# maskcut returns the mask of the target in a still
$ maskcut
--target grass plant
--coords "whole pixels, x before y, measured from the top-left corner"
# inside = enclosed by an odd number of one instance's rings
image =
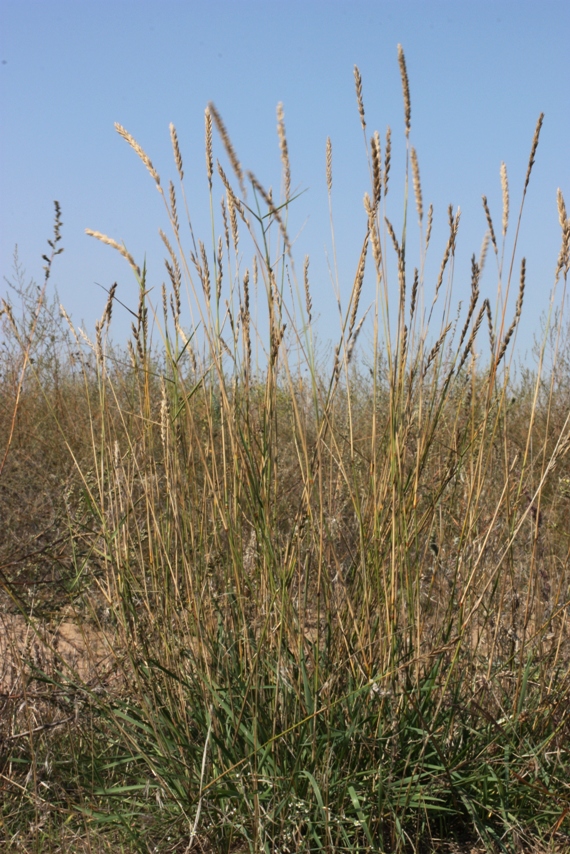
[[[142,161],[160,193],[169,225],[162,295],[125,246],[93,229],[87,232],[125,257],[139,288],[131,338],[122,349],[110,338],[117,286],[112,287],[92,341],[19,273],[14,286],[22,307],[4,302],[0,387],[2,651],[0,836],[9,850],[280,852],[382,852],[567,850],[570,845],[569,735],[570,587],[570,391],[567,352],[569,327],[564,310],[547,315],[535,366],[515,373],[512,353],[526,288],[526,265],[518,250],[518,229],[543,121],[538,119],[513,234],[506,166],[500,168],[503,205],[500,229],[483,199],[487,230],[481,255],[472,259],[469,304],[457,309],[452,291],[460,210],[448,209],[448,242],[437,250],[431,244],[433,208],[424,211],[418,155],[411,143],[411,98],[404,54],[400,47],[406,155],[403,228],[397,233],[387,200],[392,140],[368,131],[360,73],[355,69],[357,105],[369,159],[371,187],[364,197],[362,247],[330,360],[317,351],[309,260],[296,267],[287,223],[294,204],[283,107],[277,111],[282,183],[279,199],[242,165],[215,105],[205,112],[206,166],[211,205],[211,240],[195,240],[184,188],[184,166],[176,130],[170,127],[177,182],[164,187],[148,155],[123,126],[115,128]],[[551,304],[566,306],[570,223],[559,191],[560,249]],[[496,294],[483,299],[481,280],[487,254],[495,257]],[[326,142],[326,176],[331,212],[333,199],[332,143]],[[417,214],[422,250],[415,261],[410,230]],[[435,280],[428,279],[428,251],[443,257]],[[61,221],[58,205],[52,251],[59,251]],[[374,289],[372,308],[363,309],[363,289]],[[185,293],[194,321],[183,327]]]

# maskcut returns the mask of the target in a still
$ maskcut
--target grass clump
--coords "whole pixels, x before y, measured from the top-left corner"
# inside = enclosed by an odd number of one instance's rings
[[[171,236],[163,234],[168,282],[155,306],[146,273],[122,244],[94,230],[88,233],[122,254],[135,276],[139,294],[130,341],[122,352],[109,336],[117,286],[112,286],[93,341],[49,311],[44,295],[20,281],[15,290],[27,299],[20,321],[8,302],[3,320],[10,345],[2,359],[3,508],[9,520],[18,500],[30,509],[40,492],[55,503],[35,551],[35,529],[4,538],[2,575],[5,665],[2,722],[3,830],[15,850],[46,850],[59,844],[118,846],[135,851],[433,851],[468,844],[510,852],[568,842],[569,554],[568,532],[570,432],[565,315],[550,317],[538,353],[538,368],[513,377],[511,352],[524,302],[526,271],[524,257],[514,278],[519,218],[509,257],[505,250],[510,204],[506,167],[501,167],[503,206],[500,246],[486,200],[487,234],[479,261],[472,257],[470,303],[454,316],[451,275],[461,211],[448,210],[449,234],[435,282],[425,281],[434,209],[424,215],[418,156],[411,144],[411,99],[404,54],[399,50],[405,112],[406,161],[403,230],[397,235],[386,204],[391,153],[390,131],[383,156],[379,134],[368,136],[360,73],[355,69],[357,104],[371,166],[362,248],[330,361],[319,357],[314,345],[313,300],[308,258],[298,280],[287,223],[294,202],[283,108],[278,107],[278,138],[283,174],[281,200],[241,165],[222,119],[213,104],[206,109],[206,160],[212,212],[212,245],[182,239],[177,202],[185,202],[183,161],[175,128],[170,129],[179,186],[165,189],[147,154],[122,126],[116,129],[140,157],[164,200]],[[554,287],[566,288],[570,228],[561,192],[558,199],[562,239]],[[497,299],[482,298],[482,275],[489,243],[497,259]],[[421,254],[414,260],[408,237],[410,175],[421,234]],[[543,122],[540,116],[531,149],[521,211]],[[22,470],[34,458],[41,472],[31,489]],[[189,292],[193,324],[183,327],[182,290]],[[332,208],[332,144],[326,142],[327,185]],[[216,131],[228,161],[227,173],[213,154]],[[376,286],[373,306],[362,310],[363,288]],[[392,275],[398,284],[396,306],[388,295]],[[510,315],[509,291],[519,289]]]

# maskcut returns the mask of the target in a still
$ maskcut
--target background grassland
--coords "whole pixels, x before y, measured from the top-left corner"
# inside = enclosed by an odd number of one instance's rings
[[[242,166],[213,104],[206,111],[206,167],[213,205],[210,248],[181,230],[179,208],[187,214],[182,157],[174,127],[171,136],[178,183],[164,189],[149,157],[123,127],[116,127],[143,162],[163,197],[171,232],[165,236],[167,285],[159,298],[128,249],[96,231],[88,232],[124,255],[139,284],[131,338],[122,349],[108,336],[117,295],[113,286],[92,342],[63,315],[46,287],[62,237],[59,205],[43,288],[28,283],[17,260],[11,301],[4,302],[0,385],[1,775],[0,840],[12,851],[310,851],[567,850],[570,843],[569,680],[570,642],[570,383],[567,315],[550,309],[532,367],[512,371],[512,350],[524,299],[525,263],[518,260],[518,221],[510,222],[508,175],[502,166],[503,212],[499,229],[484,202],[488,229],[480,256],[472,258],[470,301],[458,310],[452,295],[454,253],[460,213],[449,210],[449,235],[436,281],[424,280],[433,210],[424,211],[417,155],[411,145],[410,95],[404,56],[400,49],[407,161],[403,234],[396,236],[386,204],[392,141],[367,132],[360,76],[355,68],[357,104],[369,158],[371,186],[364,200],[363,248],[330,359],[316,348],[309,260],[295,268],[286,221],[293,197],[282,107],[277,110],[283,177],[280,201]],[[562,193],[557,196],[562,239],[551,305],[565,305],[570,229]],[[480,281],[484,263],[496,265],[497,296],[482,299]],[[414,270],[406,224],[418,214],[422,250]],[[536,127],[522,197],[522,211],[543,118]],[[187,297],[195,315],[191,329],[183,326],[182,301]],[[362,310],[363,286],[376,288],[372,308]],[[214,157],[214,130],[228,163],[225,170]],[[328,143],[327,182],[332,200],[332,146]],[[397,277],[397,302],[389,299],[388,275]]]

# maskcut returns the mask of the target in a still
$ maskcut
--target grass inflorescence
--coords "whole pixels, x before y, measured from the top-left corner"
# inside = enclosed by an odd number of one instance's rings
[[[8,300],[3,311],[1,458],[1,775],[0,832],[13,850],[425,852],[473,846],[490,851],[554,850],[570,843],[569,670],[570,367],[567,359],[568,325],[562,312],[551,314],[537,349],[537,368],[513,372],[512,349],[524,304],[526,265],[521,259],[517,302],[508,314],[516,244],[504,261],[510,197],[505,164],[501,164],[502,224],[497,232],[485,197],[487,233],[479,259],[472,258],[470,299],[454,315],[451,272],[461,212],[448,209],[449,233],[435,281],[425,281],[434,208],[424,211],[417,151],[411,145],[411,98],[404,53],[398,48],[405,107],[406,185],[402,233],[398,234],[386,206],[392,139],[389,128],[382,158],[380,134],[368,135],[360,72],[355,68],[357,107],[369,157],[371,186],[364,203],[366,222],[352,286],[329,361],[315,352],[314,290],[307,256],[298,282],[288,230],[290,207],[295,204],[283,105],[276,112],[282,171],[281,199],[242,167],[229,133],[213,103],[205,111],[207,177],[212,221],[211,244],[182,238],[177,197],[186,203],[181,150],[174,125],[169,126],[177,177],[167,194],[147,154],[122,125],[116,126],[150,173],[164,201],[171,237],[162,232],[168,283],[153,304],[147,274],[123,245],[93,229],[86,232],[123,255],[139,288],[130,341],[121,349],[109,337],[117,288],[112,286],[93,341],[15,268],[21,315]],[[415,269],[409,248],[408,172],[409,166],[423,249]],[[557,204],[563,237],[554,287],[567,286],[569,224],[561,191]],[[489,240],[497,259],[497,298],[483,297],[481,277]],[[332,142],[326,139],[326,185],[332,199]],[[536,127],[523,192],[524,202],[543,117]],[[189,293],[193,322],[184,327],[182,293]],[[370,282],[376,285],[372,307],[361,299]],[[61,238],[58,205],[53,253]],[[229,167],[216,160],[216,140]]]

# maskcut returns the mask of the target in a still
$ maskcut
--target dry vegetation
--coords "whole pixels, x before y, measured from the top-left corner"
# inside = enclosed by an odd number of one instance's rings
[[[182,239],[177,204],[185,205],[183,161],[174,127],[171,136],[179,186],[164,190],[150,159],[124,128],[116,127],[143,162],[162,195],[171,229],[164,237],[168,285],[158,305],[151,305],[145,273],[122,245],[95,231],[88,232],[121,253],[136,275],[140,297],[127,348],[112,346],[109,332],[116,295],[113,287],[92,343],[61,314],[46,287],[62,236],[59,205],[44,286],[29,285],[17,264],[11,302],[4,302],[0,422],[0,837],[9,851],[292,852],[564,851],[570,847],[570,668],[570,382],[568,323],[562,311],[547,318],[535,368],[512,371],[512,349],[525,291],[525,262],[511,282],[519,227],[510,223],[507,172],[502,166],[503,212],[499,240],[485,199],[488,232],[480,258],[472,260],[470,301],[456,317],[450,286],[460,212],[449,210],[449,236],[436,282],[423,281],[433,211],[424,212],[417,152],[410,146],[411,106],[404,55],[400,49],[407,159],[424,248],[416,270],[411,269],[405,231],[397,237],[385,201],[390,172],[391,137],[368,136],[360,75],[355,72],[358,109],[369,156],[371,187],[364,201],[368,221],[342,326],[330,363],[317,359],[313,338],[313,301],[308,261],[297,281],[286,223],[293,201],[283,110],[278,108],[278,141],[284,171],[280,202],[240,162],[216,108],[206,110],[206,164],[212,200],[212,246]],[[562,241],[553,285],[563,307],[569,262],[570,223],[560,192],[558,202]],[[376,282],[376,299],[369,316],[371,343],[358,352],[364,279]],[[488,249],[497,272],[497,296],[483,299],[479,284]],[[180,299],[187,288],[199,323],[184,330]],[[388,266],[398,278],[399,303],[388,304]],[[539,139],[542,116],[533,137],[521,212]],[[216,131],[227,159],[225,172],[212,151]],[[327,142],[327,185],[332,200],[332,146]],[[159,335],[148,334],[153,312]]]

